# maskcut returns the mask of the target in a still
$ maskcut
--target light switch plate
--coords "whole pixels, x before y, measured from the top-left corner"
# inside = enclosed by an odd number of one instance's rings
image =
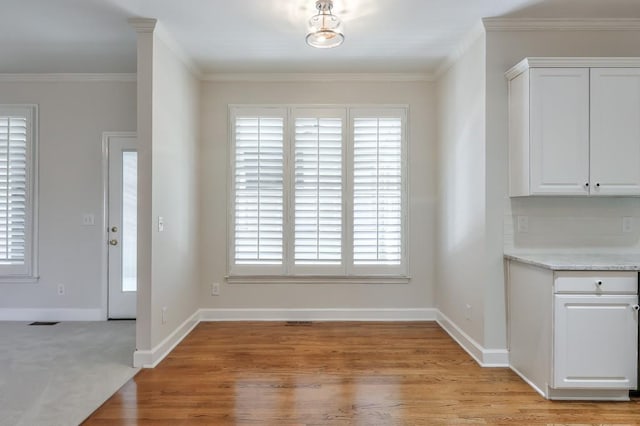
[[[83,214],[82,220],[82,224],[86,226],[91,226],[95,225],[95,216],[94,214],[86,213],[87,214]]]
[[[622,232],[625,233],[629,233],[633,232],[633,218],[631,217],[623,217],[622,220]]]
[[[162,216],[158,216],[158,232],[163,232],[164,230],[164,218]]]

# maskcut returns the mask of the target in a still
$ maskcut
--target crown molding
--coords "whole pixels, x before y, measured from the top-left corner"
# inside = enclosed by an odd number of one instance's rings
[[[154,33],[166,46],[189,70],[198,80],[201,80],[203,75],[202,71],[193,59],[173,37],[161,22],[157,22]]]
[[[139,34],[152,34],[162,41],[171,52],[176,55],[181,62],[185,65],[194,76],[198,79],[202,79],[202,71],[191,57],[173,37],[157,19],[147,18],[131,18],[127,21],[136,31]]]
[[[153,33],[156,27],[157,23],[157,19],[147,18],[130,18],[126,21],[135,29],[136,32],[141,33]]]
[[[505,74],[506,78],[510,80],[525,71],[531,68],[591,68],[595,67],[602,68],[636,68],[640,67],[640,57],[531,57],[524,59],[510,69]]]
[[[640,30],[640,19],[632,18],[586,18],[582,19],[576,18],[566,18],[525,19],[505,18],[483,18],[483,23],[486,31],[546,31],[550,30],[579,31],[607,31]]]
[[[202,81],[217,82],[405,82],[434,81],[434,76],[429,73],[210,73],[202,76]]]
[[[485,33],[485,28],[482,21],[478,21],[468,32],[448,56],[438,65],[434,74],[434,79],[437,80],[456,62],[474,45],[476,41],[482,37]]]
[[[134,73],[13,73],[0,73],[0,82],[136,82],[138,76]]]

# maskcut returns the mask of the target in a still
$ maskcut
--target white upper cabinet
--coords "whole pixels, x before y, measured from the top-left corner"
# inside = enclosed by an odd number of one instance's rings
[[[640,195],[640,68],[591,68],[591,76],[590,147],[590,171],[593,193],[601,195]]]
[[[640,58],[527,58],[506,73],[509,83],[509,134],[510,196],[555,195],[575,196],[600,195],[640,195]]]
[[[560,194],[581,195],[588,193],[589,171],[589,70],[578,68],[537,68],[530,71],[530,178],[530,195]]]

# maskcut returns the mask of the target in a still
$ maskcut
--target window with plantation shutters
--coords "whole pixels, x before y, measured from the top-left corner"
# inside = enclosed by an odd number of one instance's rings
[[[276,116],[240,116],[235,118],[235,173],[234,177],[235,189],[235,258],[236,264],[251,264],[280,265],[283,261],[283,202],[284,118]]]
[[[294,257],[296,265],[342,265],[342,226],[343,202],[342,198],[343,176],[342,170],[343,132],[343,117],[339,110],[335,116],[320,117],[311,115],[306,111],[300,116],[295,118],[294,163]]]
[[[272,107],[232,106],[230,111],[231,147],[231,177],[229,235],[229,282],[244,281],[247,276],[250,282],[281,282],[290,278],[310,282],[344,278],[348,281],[369,282],[382,282],[386,279],[406,280],[405,223],[406,107],[357,108],[332,106],[276,106]]]
[[[369,116],[354,116],[353,122],[353,265],[398,265],[402,264],[403,174],[402,146],[403,136],[403,120],[401,116],[383,117],[373,115]]]
[[[33,201],[33,180],[35,133],[35,106],[0,106],[0,277],[31,277],[34,273],[33,261],[34,261],[33,245],[34,229]]]

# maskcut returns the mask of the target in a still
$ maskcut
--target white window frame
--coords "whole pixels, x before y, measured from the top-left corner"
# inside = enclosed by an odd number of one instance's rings
[[[14,265],[6,264],[0,264],[0,283],[13,283],[34,282],[38,281],[38,170],[38,106],[34,104],[0,104],[0,116],[14,115],[27,117],[27,148],[26,181],[25,244],[25,257],[23,263]]]
[[[299,105],[295,104],[279,105],[232,105],[228,107],[229,162],[228,173],[227,259],[228,271],[226,278],[229,283],[334,283],[338,282],[365,284],[409,283],[410,279],[408,275],[408,187],[409,174],[408,165],[408,105]],[[240,116],[284,117],[284,212],[285,220],[283,232],[283,265],[235,265],[235,255],[235,119]],[[402,203],[402,244],[400,265],[354,265],[352,240],[353,224],[353,159],[354,139],[353,118],[365,115],[369,118],[373,114],[378,118],[393,117],[400,117],[402,122],[402,187],[401,191]],[[294,265],[295,212],[294,207],[295,118],[313,114],[317,117],[337,117],[340,112],[344,118],[342,133],[343,137],[343,156],[342,160],[343,180],[342,264],[338,267],[334,265]]]

